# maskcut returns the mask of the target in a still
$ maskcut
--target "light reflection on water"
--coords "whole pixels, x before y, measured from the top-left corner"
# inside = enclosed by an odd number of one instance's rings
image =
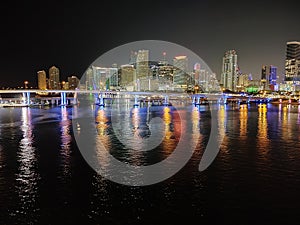
[[[70,170],[71,164],[70,166],[71,161],[70,160],[71,156],[70,155],[71,153],[70,144],[72,140],[72,138],[70,134],[71,124],[71,122],[68,116],[67,108],[65,107],[61,107],[61,120],[60,124],[61,130],[61,153],[63,172],[64,176],[66,177],[70,176]]]
[[[191,142],[198,142],[195,156],[191,160],[189,165],[173,177],[162,183],[145,188],[132,188],[114,184],[90,170],[82,170],[84,163],[79,164],[80,154],[74,147],[75,140],[72,135],[71,112],[65,107],[40,111],[28,108],[4,110],[0,108],[0,202],[8,208],[0,207],[0,218],[12,217],[17,224],[37,222],[42,215],[51,221],[56,214],[67,215],[71,223],[75,224],[77,219],[82,216],[89,222],[89,218],[99,224],[102,220],[114,224],[121,216],[125,223],[143,222],[157,214],[163,217],[174,217],[174,222],[182,211],[195,217],[206,216],[206,211],[215,210],[214,205],[221,206],[218,213],[235,216],[237,208],[253,211],[253,202],[257,203],[256,208],[267,214],[273,211],[270,215],[286,213],[285,208],[300,208],[298,196],[300,183],[300,150],[300,106],[290,107],[283,105],[267,106],[266,110],[253,105],[242,108],[228,105],[219,105],[218,111],[220,132],[225,135],[218,157],[204,173],[197,171],[199,156],[205,147],[209,133],[209,116],[205,107],[188,107],[186,113],[192,121],[191,132]],[[119,159],[137,165],[159,161],[167,157],[174,149],[183,130],[179,122],[178,114],[170,107],[142,108],[119,107],[120,123],[126,141],[135,136],[137,141],[131,143],[135,149],[120,144],[112,130],[110,108],[98,108],[95,115],[96,127],[95,141],[98,145],[103,144],[109,151],[98,151],[97,156],[102,165],[110,165],[108,154],[116,154]],[[164,134],[162,142],[154,152],[144,152],[135,150],[143,147],[141,140],[146,136],[145,130],[149,130],[149,121],[155,116],[160,117],[164,123],[161,128]],[[44,134],[38,128],[47,126],[55,134],[49,142],[44,144],[38,142]],[[53,176],[42,176],[40,166],[40,158],[49,156],[53,157],[45,169],[55,172],[42,172]],[[49,198],[58,199],[68,202],[66,206],[47,205],[49,201],[44,201],[46,194]],[[46,179],[51,185],[41,199],[39,188]],[[80,196],[87,199],[85,203],[77,203],[76,199]],[[17,141],[17,149],[9,146]],[[72,116],[81,116],[74,111]],[[210,198],[207,202],[203,193]],[[10,176],[15,172],[15,177]],[[44,147],[36,147],[38,144]]]
[[[40,209],[36,207],[38,198],[37,194],[38,190],[38,182],[40,178],[37,166],[37,159],[36,148],[33,146],[34,142],[34,138],[33,131],[34,127],[31,120],[31,110],[28,108],[22,108],[21,120],[22,122],[21,128],[22,134],[22,138],[19,144],[19,149],[17,153],[18,169],[16,176],[16,184],[15,188],[18,195],[19,201],[19,207],[15,211],[10,213],[18,219],[22,219],[23,216],[30,218]],[[38,218],[32,218],[34,222]]]

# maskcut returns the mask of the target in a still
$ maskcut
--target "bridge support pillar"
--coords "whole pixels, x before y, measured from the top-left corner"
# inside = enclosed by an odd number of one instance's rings
[[[104,94],[100,93],[98,98],[99,100],[99,106],[103,106],[104,107],[105,106],[104,97],[103,99],[103,95]]]
[[[194,105],[196,103],[195,100],[195,96],[193,96],[192,99],[192,104]]]
[[[24,104],[29,105],[30,103],[30,92],[23,92],[23,94]]]
[[[138,99],[138,95],[135,95],[134,104],[134,105],[132,106],[137,107],[139,106]]]
[[[164,99],[163,105],[165,106],[169,106],[169,100],[168,96],[165,96]]]
[[[61,105],[63,105],[63,106],[67,104],[66,93],[67,92],[61,92]]]

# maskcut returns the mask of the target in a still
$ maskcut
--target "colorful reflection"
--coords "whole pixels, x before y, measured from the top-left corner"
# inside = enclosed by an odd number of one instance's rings
[[[218,140],[220,141],[222,146],[221,151],[223,151],[227,152],[228,150],[228,137],[224,134],[226,134],[227,114],[227,105],[219,105],[218,116],[218,125],[219,129],[220,137],[224,137],[223,140]]]
[[[16,187],[19,197],[19,201],[21,204],[18,213],[23,214],[29,213],[30,211],[34,210],[34,206],[36,203],[38,183],[40,177],[37,171],[36,167],[37,161],[36,150],[33,146],[34,141],[33,128],[34,130],[33,124],[31,118],[31,113],[29,108],[25,107],[22,110],[22,122],[21,129],[23,136],[19,144],[19,149],[17,153],[17,160],[19,165],[17,175],[16,182],[17,180]]]
[[[61,106],[61,120],[60,125],[61,123],[61,155],[63,163],[62,163],[64,175],[66,176],[70,175],[70,158],[71,150],[70,145],[72,138],[70,134],[71,125],[71,121],[68,118],[68,114],[67,109],[64,105],[62,108]]]
[[[246,139],[247,137],[247,129],[248,113],[248,106],[246,105],[241,105],[239,114],[240,126],[240,136],[242,139]]]
[[[95,117],[96,127],[97,131],[100,136],[102,136],[106,135],[106,130],[108,127],[107,123],[108,121],[108,117],[107,119],[106,113],[103,107],[102,108],[101,106],[97,112],[96,119]]]
[[[282,107],[282,127],[281,125],[282,133],[282,137],[287,140],[292,138],[293,136],[290,121],[290,105],[286,105]]]
[[[168,107],[164,107],[163,120],[165,124],[165,139],[168,140],[172,138],[173,137],[173,133],[171,129],[172,125],[172,120],[170,112],[170,108]]]
[[[260,104],[258,110],[258,125],[257,140],[257,144],[259,148],[259,152],[264,158],[268,151],[268,146],[270,143],[270,141],[268,135],[268,131],[267,112],[267,108],[265,104]]]

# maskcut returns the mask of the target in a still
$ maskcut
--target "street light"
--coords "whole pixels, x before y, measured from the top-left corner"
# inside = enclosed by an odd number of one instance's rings
[[[28,81],[24,81],[24,88],[27,89],[28,88],[28,84],[29,82]]]

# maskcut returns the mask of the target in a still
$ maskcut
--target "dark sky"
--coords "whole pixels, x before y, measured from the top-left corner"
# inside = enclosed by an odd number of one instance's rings
[[[0,21],[1,27],[1,49],[0,86],[15,86],[22,85],[24,80],[29,80],[34,87],[36,83],[36,71],[43,69],[47,70],[53,65],[60,68],[62,78],[72,75],[81,76],[89,65],[100,55],[119,45],[138,40],[162,40],[176,43],[192,50],[202,58],[218,76],[220,75],[223,55],[226,50],[233,49],[237,51],[240,69],[246,73],[251,73],[257,78],[263,64],[270,64],[278,66],[279,73],[283,73],[286,40],[300,40],[300,31],[299,27],[300,15],[296,1],[287,0],[278,2],[266,1],[242,1],[184,0],[166,1],[162,2],[158,0],[148,1],[81,1],[77,2],[57,1],[42,1],[11,1],[5,5],[1,5]]]

